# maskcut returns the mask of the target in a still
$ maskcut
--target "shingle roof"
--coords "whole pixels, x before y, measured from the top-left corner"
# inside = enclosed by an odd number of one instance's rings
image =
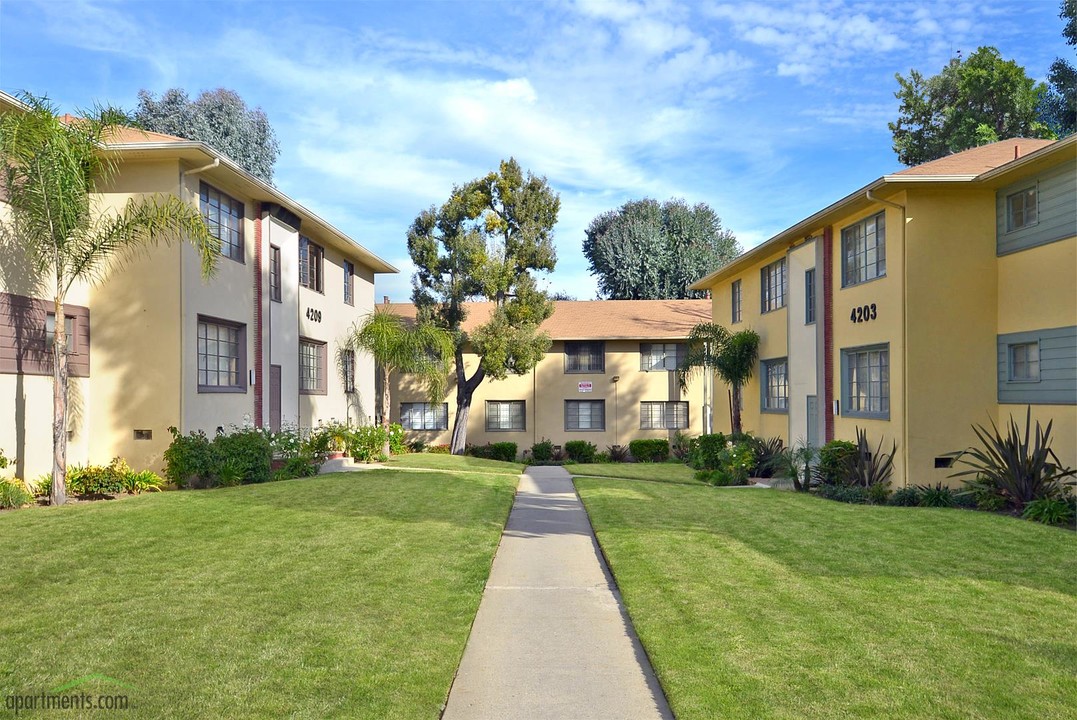
[[[711,321],[711,300],[626,300],[556,301],[553,315],[543,323],[542,328],[553,340],[672,339],[684,339],[696,324]],[[470,331],[488,320],[494,307],[492,302],[466,303],[468,314],[462,329]],[[395,313],[408,318],[415,318],[416,307],[409,303],[395,303],[387,306]]]
[[[186,139],[168,134],[154,132],[132,127],[122,126],[112,126],[107,129],[104,136],[105,142],[112,144],[126,144],[152,142],[190,142]],[[60,117],[61,122],[68,124],[75,122],[78,118],[70,114],[65,114]]]
[[[1013,138],[973,148],[905,169],[893,174],[897,176],[943,176],[966,175],[975,176],[1005,164],[1055,142],[1054,140],[1021,138]]]

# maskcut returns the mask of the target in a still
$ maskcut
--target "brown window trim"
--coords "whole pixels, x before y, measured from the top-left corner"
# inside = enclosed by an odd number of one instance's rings
[[[345,276],[345,292],[344,303],[350,306],[355,306],[355,288],[354,284],[355,268],[354,263],[344,259],[342,265]]]
[[[324,275],[325,252],[323,247],[304,236],[300,234],[299,239],[300,286],[323,295],[325,286]],[[307,277],[305,283],[302,276],[303,257],[306,253]],[[317,261],[312,263],[312,254]],[[312,274],[311,267],[316,268]],[[310,280],[313,274],[314,281]]]
[[[605,341],[565,341],[564,350],[564,374],[605,374]],[[583,350],[588,347],[597,349],[597,353],[592,353],[588,349],[588,357],[601,357],[601,368],[578,369],[570,368],[570,357],[575,357],[577,365]]]
[[[318,350],[319,376],[318,381],[318,387],[315,389],[304,389],[302,386],[302,379],[300,376],[299,389],[301,395],[328,395],[327,384],[328,367],[327,354],[327,342],[305,337],[300,337],[299,343],[300,349],[300,356],[298,366],[300,373],[302,372],[302,348],[303,344],[308,344],[316,346]]]
[[[196,386],[198,394],[247,394],[247,325],[235,321],[199,314],[196,318],[195,331],[194,335],[196,360],[195,369]],[[237,384],[226,386],[203,385],[198,382],[198,368],[197,364],[198,352],[197,342],[198,338],[198,325],[202,322],[223,326],[232,327],[238,330],[238,341]]]
[[[270,245],[270,263],[269,267],[270,273],[270,301],[279,303],[282,303],[282,293],[283,275],[281,249],[275,245]],[[276,268],[276,283],[274,286],[274,265]]]
[[[55,305],[53,301],[8,293],[0,292],[0,374],[53,375],[52,354],[47,348],[45,327],[47,316],[53,313]],[[90,311],[86,306],[64,303],[64,316],[73,318],[74,332],[73,338],[69,338],[68,371],[71,377],[90,377]]]
[[[245,204],[234,197],[222,191],[218,188],[200,179],[199,192],[199,208],[202,213],[210,232],[222,242],[222,256],[241,264],[245,264],[245,232],[246,210]],[[239,257],[236,257],[229,252],[223,252],[225,239],[220,236],[220,227],[218,223],[218,233],[213,233],[203,202],[208,201],[209,193],[214,193],[219,196],[218,204],[225,199],[235,206],[231,210],[238,210],[239,215],[238,242],[238,251]]]

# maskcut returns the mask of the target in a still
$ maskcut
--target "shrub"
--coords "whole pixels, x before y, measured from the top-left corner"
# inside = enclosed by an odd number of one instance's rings
[[[1063,496],[1034,500],[1026,505],[1022,514],[1023,518],[1041,523],[1055,525],[1070,525],[1074,523],[1075,513],[1075,500],[1073,496]]]
[[[915,507],[920,505],[921,497],[920,491],[915,487],[906,487],[897,490],[891,495],[887,502],[891,506]]]
[[[390,450],[391,454],[406,454],[411,450],[406,440],[406,433],[402,426],[398,423],[391,423],[388,428],[388,435]]]
[[[670,448],[668,440],[664,439],[638,439],[630,442],[629,447],[630,453],[637,462],[660,462],[668,459],[670,452]]]
[[[139,472],[129,472],[123,479],[124,491],[134,494],[140,494],[147,491],[160,491],[165,480],[152,471],[147,470]]]
[[[310,456],[304,455],[300,455],[286,460],[281,470],[287,473],[289,478],[296,478],[309,477],[317,474],[319,467]]]
[[[426,452],[433,454],[450,454],[450,446],[446,444],[439,445],[432,445],[427,448]]]
[[[564,450],[568,458],[579,463],[593,463],[598,448],[592,443],[584,440],[569,440],[564,445]]]
[[[241,485],[245,478],[245,468],[243,462],[239,458],[229,457],[224,457],[222,461],[217,465],[214,475],[216,485],[222,487],[231,487]]]
[[[349,429],[336,428],[332,431],[336,436],[343,437],[345,442],[345,451],[347,455],[361,462],[370,462],[376,460],[381,454],[387,439],[392,446],[392,436],[391,431],[379,425],[367,425]]]
[[[11,461],[6,455],[2,449],[0,449],[0,469],[8,467]]]
[[[773,437],[768,439],[760,438],[749,438],[754,446],[756,461],[756,466],[752,471],[752,476],[763,478],[769,478],[773,476],[774,472],[771,464],[774,459],[781,454],[784,448],[784,441],[779,437]]]
[[[700,470],[695,473],[695,479],[699,480],[718,487],[733,486],[743,486],[748,484],[746,474],[735,474],[723,469],[716,470]]]
[[[45,473],[38,477],[30,491],[37,497],[48,497],[51,493],[52,478],[51,474]]]
[[[878,505],[882,505],[886,504],[891,493],[890,484],[888,480],[887,482],[874,484],[866,487],[866,499],[869,504]]]
[[[190,487],[207,487],[212,484],[217,464],[216,454],[214,446],[203,431],[195,431],[183,436],[174,426],[169,428],[173,441],[164,453],[166,468],[165,474],[169,481],[181,488]]]
[[[518,445],[513,442],[499,442],[487,445],[483,456],[493,460],[498,460],[506,462],[514,462],[517,457]]]
[[[231,433],[218,433],[213,442],[216,463],[213,474],[217,476],[220,485],[230,484],[238,472],[240,483],[262,483],[270,480],[272,452],[269,436],[260,429],[242,429],[234,428]],[[222,473],[226,475],[224,479],[220,477]]]
[[[18,508],[33,503],[33,496],[22,481],[17,479],[2,479],[0,482],[0,508]]]
[[[274,457],[287,458],[294,457],[300,454],[303,442],[301,435],[297,427],[292,426],[288,426],[275,433],[269,433],[269,437],[272,451]]]
[[[620,445],[614,445],[606,447],[611,462],[618,463],[627,462],[629,457],[629,450],[626,446]]]
[[[544,438],[539,442],[533,444],[531,448],[531,457],[534,462],[549,462],[552,458],[554,451],[554,446],[551,440]]]
[[[932,487],[927,485],[917,486],[921,494],[920,507],[955,507],[955,503],[954,492],[949,487],[943,486],[941,482]]]
[[[822,485],[846,485],[851,483],[853,456],[857,455],[857,447],[853,442],[842,440],[833,440],[826,443],[819,451],[819,462],[814,471],[818,482]]]
[[[697,470],[712,470],[719,468],[719,455],[726,449],[727,441],[725,436],[721,433],[702,435],[692,441],[689,453],[690,464]]]
[[[811,465],[818,453],[818,449],[803,443],[798,443],[796,446],[784,449],[779,453],[771,457],[766,463],[771,473],[770,477],[786,478],[792,481],[795,490],[799,492],[808,492],[811,486]]]
[[[610,464],[612,461],[609,452],[600,452],[596,454],[594,461],[595,463],[604,464]]]
[[[416,440],[409,443],[408,444],[409,451],[412,453],[421,453],[428,452],[428,448],[425,442],[420,440]]]
[[[1007,499],[1004,495],[1000,494],[993,481],[977,478],[963,481],[964,489],[955,493],[955,498],[966,500],[977,509],[990,512],[996,512],[1004,509],[1008,504]]]
[[[1031,406],[1026,409],[1026,421],[1023,433],[1011,415],[1009,425],[1004,437],[992,420],[990,432],[982,426],[973,425],[973,429],[982,447],[970,448],[957,455],[956,461],[972,469],[950,475],[954,477],[973,476],[979,481],[990,484],[1015,510],[1022,510],[1029,502],[1061,496],[1066,486],[1066,479],[1077,475],[1077,470],[1065,468],[1050,446],[1051,422],[1044,428],[1036,421],[1034,440],[1031,430]]]
[[[126,489],[126,478],[134,473],[122,458],[114,458],[108,466],[75,466],[68,468],[66,482],[68,490],[74,495],[89,496],[96,496],[123,493]]]
[[[841,502],[856,504],[863,504],[867,503],[869,499],[867,489],[863,487],[851,485],[831,484],[824,484],[819,486],[818,493],[821,497]]]
[[[673,442],[670,449],[673,457],[682,462],[687,462],[689,458],[694,439],[686,432],[679,430],[675,433]]]

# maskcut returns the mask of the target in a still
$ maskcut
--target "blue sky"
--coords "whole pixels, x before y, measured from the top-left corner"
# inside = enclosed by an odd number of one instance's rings
[[[632,199],[681,197],[710,204],[747,249],[881,175],[899,169],[887,125],[897,112],[894,72],[937,72],[954,52],[991,44],[1042,80],[1055,56],[1073,57],[1062,39],[1057,0],[904,1],[630,2],[587,0],[556,2],[144,2],[4,0],[0,5],[0,89],[47,94],[67,112],[99,102],[134,108],[140,87],[158,94],[172,86],[197,91],[227,86],[266,111],[282,145],[275,181],[280,188],[401,269],[401,275],[379,278],[376,293],[405,301],[411,292],[405,230],[421,209],[444,201],[454,186],[486,173],[509,155],[550,182],[562,198],[556,234],[559,261],[549,287],[588,300],[596,287],[581,251],[584,229],[596,215]]]

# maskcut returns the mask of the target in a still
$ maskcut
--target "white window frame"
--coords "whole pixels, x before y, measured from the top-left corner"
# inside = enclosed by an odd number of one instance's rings
[[[1012,343],[1007,346],[1008,382],[1023,383],[1039,383],[1041,378],[1040,369],[1040,341],[1029,341],[1031,342]],[[1017,371],[1020,366],[1028,369],[1026,373],[1020,374]],[[1023,350],[1024,357],[1019,360],[1018,356]]]
[[[841,233],[841,252],[842,288],[851,287],[875,280],[886,276],[886,226],[884,210],[844,228]]]
[[[1013,232],[1037,225],[1038,221],[1038,185],[1033,185],[1006,196],[1006,210],[1007,232]],[[1021,222],[1016,222],[1016,216],[1020,212]],[[1014,207],[1017,201],[1021,204],[1020,210]],[[1029,198],[1031,198],[1031,213],[1030,211]]]

